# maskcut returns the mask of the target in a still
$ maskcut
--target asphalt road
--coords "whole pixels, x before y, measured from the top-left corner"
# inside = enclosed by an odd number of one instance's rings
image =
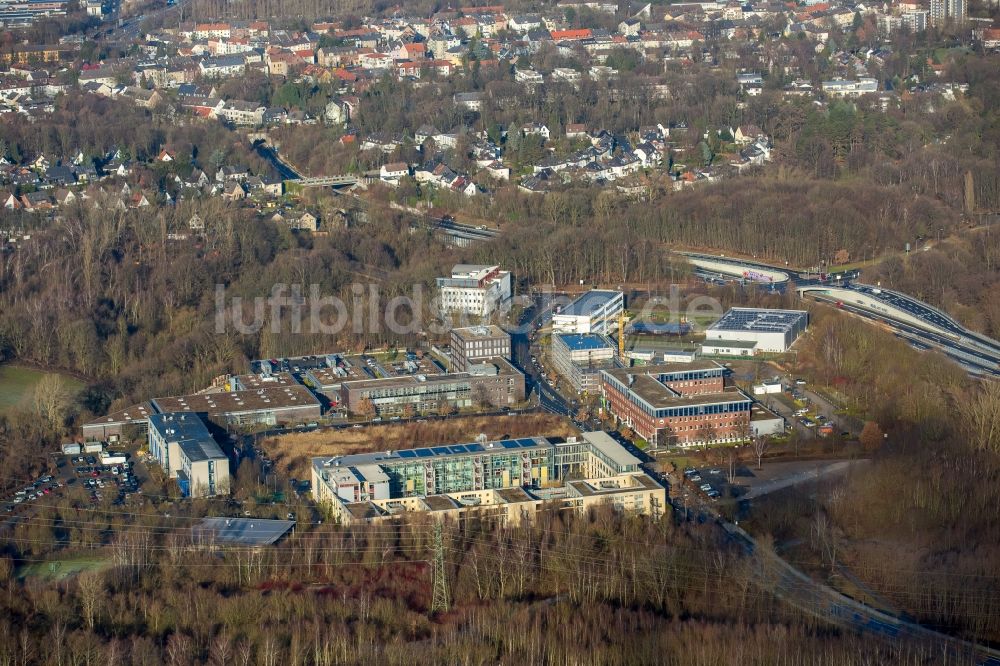
[[[761,550],[752,535],[722,517],[712,504],[697,494],[687,491],[685,495],[686,503],[681,505],[675,500],[673,504],[675,509],[680,508],[686,518],[701,523],[713,522],[723,530],[731,542],[746,553],[756,573],[754,579],[757,584],[783,601],[807,614],[835,626],[874,638],[901,645],[926,644],[939,654],[946,654],[957,659],[956,663],[984,664],[991,666],[1000,666],[1000,651],[955,638],[874,608],[851,598],[812,578],[782,559],[775,553]],[[667,482],[678,483],[672,475]]]
[[[896,331],[899,337],[914,343],[915,348],[934,348],[940,350],[972,373],[999,376],[1000,354],[993,355],[978,347],[972,346],[948,337],[896,320],[885,315],[843,303],[839,308],[845,311],[881,324]],[[813,296],[816,300],[833,303],[836,299],[820,296]]]
[[[938,348],[973,374],[1000,376],[1000,343],[968,329],[942,311],[909,295],[896,291],[850,282],[857,274],[848,275],[844,280],[828,280],[824,283],[805,274],[795,272],[786,267],[769,265],[758,262],[711,255],[690,253],[685,256],[695,256],[719,262],[728,263],[740,268],[776,270],[786,272],[796,287],[831,284],[863,294],[868,297],[885,303],[923,321],[934,330],[928,330],[903,322],[883,313],[878,313],[846,304],[838,307],[885,325],[899,332],[904,339],[915,342],[915,348],[931,347]],[[835,298],[814,294],[814,299],[835,302]],[[695,272],[706,279],[712,279],[713,275],[710,271]]]
[[[161,19],[165,22],[175,16],[179,19],[183,8],[191,0],[178,0],[175,5],[170,5],[136,16],[131,17],[123,20],[121,25],[117,25],[108,30],[105,24],[99,26],[93,35],[93,38],[102,38],[108,42],[121,41],[130,42],[140,37],[143,24],[148,20]]]

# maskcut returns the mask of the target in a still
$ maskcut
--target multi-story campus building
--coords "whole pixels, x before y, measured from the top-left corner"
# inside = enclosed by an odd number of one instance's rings
[[[702,353],[709,354],[736,355],[753,355],[759,353],[781,353],[787,351],[808,326],[808,312],[799,310],[787,310],[744,308],[731,308],[725,315],[707,329]]]
[[[249,389],[200,393],[185,396],[156,398],[151,401],[154,408],[160,413],[175,412],[207,413],[212,420],[226,426],[256,424],[273,425],[289,423],[298,423],[319,418],[322,411],[321,403],[308,389],[300,384],[262,384]]]
[[[539,437],[344,456],[312,459],[312,488],[314,500],[330,509],[335,519],[344,524],[389,520],[411,512],[427,512],[439,518],[456,518],[471,512],[514,524],[531,519],[546,503],[556,509],[583,510],[602,503],[638,513],[658,515],[665,509],[665,489],[640,470],[640,462],[605,432],[593,432],[563,442]]]
[[[494,325],[469,327],[452,329],[450,343],[453,372],[463,372],[468,371],[470,367],[486,361],[491,358],[496,357],[511,359],[511,336],[498,326]]]
[[[271,425],[308,422],[320,418],[322,411],[322,404],[305,386],[286,380],[284,376],[276,375],[266,379],[249,375],[230,378],[227,389],[180,396],[162,397],[108,414],[84,425],[82,431],[85,438],[98,440],[121,434],[130,426],[145,432],[151,415],[171,413],[205,414],[208,419],[225,427],[258,424]]]
[[[617,420],[631,428],[641,437],[658,446],[690,446],[704,443],[738,441],[750,436],[749,424],[752,399],[734,387],[724,387],[724,367],[713,362],[697,361],[692,363],[637,367],[602,371],[602,393],[606,407]]]
[[[554,332],[583,334],[592,333],[605,334],[613,330],[624,307],[624,295],[622,291],[602,290],[592,290],[580,296],[552,316],[552,328]]]
[[[607,337],[595,333],[581,334],[557,334],[552,335],[551,358],[555,371],[568,381],[577,393],[586,393],[597,394],[600,390],[600,371],[619,367],[614,360],[616,352],[614,345]]]
[[[176,479],[183,495],[189,497],[202,497],[228,493],[230,488],[229,459],[211,435],[202,419],[195,413],[163,413],[150,415],[148,419],[148,443],[150,452],[169,476]]]
[[[508,305],[512,297],[512,277],[510,271],[502,271],[499,266],[458,264],[454,266],[450,277],[437,278],[440,300],[440,309],[444,314],[455,313],[471,315],[483,318],[487,318]]]
[[[409,408],[414,414],[438,411],[443,404],[455,410],[483,406],[504,407],[513,406],[525,400],[525,379],[523,374],[505,359],[494,357],[473,366],[466,372],[431,375],[413,375],[344,382],[341,387],[342,402],[350,412],[360,414],[370,410],[379,415],[403,415]]]

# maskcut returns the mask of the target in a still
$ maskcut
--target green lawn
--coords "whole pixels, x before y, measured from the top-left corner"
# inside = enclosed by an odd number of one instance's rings
[[[16,571],[16,577],[22,580],[29,577],[42,578],[48,581],[59,581],[87,571],[98,570],[105,568],[111,564],[106,560],[83,557],[32,563],[21,567]]]
[[[0,414],[4,414],[17,407],[30,407],[35,386],[45,376],[52,373],[41,370],[12,365],[0,365]],[[65,384],[71,395],[79,392],[85,385],[73,376],[62,375]]]

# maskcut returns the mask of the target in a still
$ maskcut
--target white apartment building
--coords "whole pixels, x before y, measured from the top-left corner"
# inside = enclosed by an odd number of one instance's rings
[[[846,96],[851,97],[858,96],[870,93],[874,93],[878,91],[878,81],[874,78],[861,78],[857,80],[836,79],[822,82],[822,90],[829,95],[834,96]]]

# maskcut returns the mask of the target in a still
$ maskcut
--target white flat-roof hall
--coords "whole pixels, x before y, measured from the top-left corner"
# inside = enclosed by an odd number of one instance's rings
[[[756,343],[755,352],[767,352],[776,353],[785,352],[808,326],[808,312],[800,310],[787,310],[744,308],[731,308],[724,316],[706,330],[706,341],[718,340],[748,342]]]

